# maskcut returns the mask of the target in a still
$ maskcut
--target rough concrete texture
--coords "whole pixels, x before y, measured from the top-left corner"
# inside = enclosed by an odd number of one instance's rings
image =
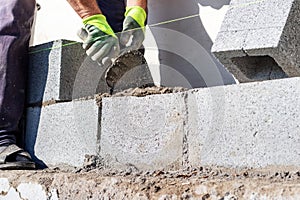
[[[295,78],[284,79],[254,83],[199,89],[177,94],[157,95],[143,97],[103,98],[102,103],[100,155],[105,158],[104,162],[113,162],[112,166],[122,169],[127,166],[133,166],[139,169],[156,169],[167,167],[181,168],[185,166],[214,165],[237,168],[244,167],[287,166],[300,166],[300,138],[299,134],[300,128],[299,122],[300,118],[300,78]]]
[[[81,43],[64,40],[58,40],[45,44],[36,46],[31,48],[29,71],[28,100],[26,101],[30,104],[35,104],[52,100],[61,101],[68,101],[79,98],[93,95],[99,93],[109,92],[110,88],[107,86],[105,78],[104,78],[107,67],[101,67],[95,62],[85,55],[85,51],[81,47]],[[150,71],[147,65],[138,65],[126,73],[115,86],[115,90],[118,91],[132,87],[136,87],[153,83]]]
[[[27,102],[32,104],[52,100],[70,100],[72,96],[73,87],[77,72],[81,66],[81,64],[86,56],[83,50],[80,43],[78,43],[66,40],[58,40],[30,48],[30,59],[28,83],[28,90],[27,94],[28,98]]]
[[[132,166],[141,169],[149,169],[170,168],[177,169],[181,168],[182,162],[184,130],[183,127],[185,119],[185,107],[183,93],[178,94],[164,95],[156,96],[156,95],[137,98],[139,97],[106,98],[102,99],[101,132],[100,149],[100,155],[109,166],[123,169]]]
[[[78,166],[82,166],[85,162],[89,162],[93,157],[98,155],[100,147],[99,141],[100,139],[100,122],[101,118],[100,113],[103,97],[140,96],[145,96],[153,94],[157,94],[174,93],[186,90],[181,88],[148,87],[150,88],[141,88],[129,89],[122,92],[111,95],[106,93],[97,95],[95,97],[90,97],[84,98],[70,102],[48,102],[43,104],[43,107],[29,107],[27,110],[27,118],[25,138],[25,144],[26,148],[31,154],[40,167],[49,166],[59,166],[63,165]],[[155,113],[151,113],[153,118]],[[181,149],[174,151],[177,153]],[[121,109],[117,112],[123,112]],[[157,132],[155,135],[159,137]],[[119,125],[113,125],[117,127]],[[176,134],[171,132],[170,134]]]
[[[0,177],[9,185],[9,192],[2,192],[0,195],[0,199],[11,200],[64,200],[80,200],[85,199],[89,200],[110,199],[151,200],[149,199],[169,200],[202,199],[219,200],[248,199],[252,200],[261,199],[269,200],[278,199],[300,199],[300,174],[298,170],[293,169],[280,169],[276,170],[272,169],[257,171],[252,170],[232,171],[219,168],[206,168],[200,167],[196,169],[169,172],[163,171],[158,171],[138,173],[120,173],[113,175],[104,174],[99,171],[95,171],[82,173],[57,171],[58,170],[36,171],[5,171],[0,173]],[[2,186],[0,184],[0,190],[3,190]],[[4,188],[7,191],[7,187]]]
[[[139,169],[180,169],[187,166],[214,165],[238,168],[245,167],[288,166],[300,166],[299,126],[300,114],[300,78],[289,78],[285,79],[253,83],[191,90],[174,94],[148,95],[182,91],[184,89],[173,89],[152,88],[127,90],[112,97],[108,95],[100,95],[94,99],[55,104],[40,108],[29,108],[27,116],[26,142],[26,148],[30,153],[35,155],[35,159],[48,165],[67,164],[73,166],[82,166],[87,155],[99,156],[101,165],[111,168],[123,169],[129,166]]]
[[[45,165],[49,166],[58,165],[82,166],[86,155],[95,155],[98,153],[100,128],[98,123],[99,109],[94,100],[88,100],[84,101],[77,101],[55,104],[40,108],[36,107],[27,109],[27,120],[25,140],[25,145],[30,154],[34,156],[35,161],[41,166]]]
[[[247,167],[284,166],[300,166],[300,126],[299,122],[300,118],[300,78],[290,78],[273,81],[268,81],[257,83],[234,85],[227,87],[219,87],[190,92],[188,100],[189,116],[188,140],[189,152],[189,164],[196,166],[200,164],[203,165],[215,165],[229,167]]]
[[[300,75],[300,68],[299,45],[300,41],[298,35],[300,30],[299,21],[300,13],[299,8],[300,4],[300,0],[288,0],[284,1],[278,0],[265,0],[261,1],[245,0],[232,0],[228,11],[225,17],[220,31],[212,48],[212,52],[233,75],[241,82],[245,82],[266,80],[298,76]]]

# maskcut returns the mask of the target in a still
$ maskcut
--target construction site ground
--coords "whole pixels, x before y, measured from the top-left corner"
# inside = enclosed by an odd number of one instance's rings
[[[6,171],[0,172],[0,177],[9,179],[10,187],[17,188],[19,184],[23,183],[36,184],[41,185],[49,199],[94,199],[159,199],[163,200],[174,199],[216,199],[220,200],[249,199],[300,199],[300,170],[295,168],[279,168],[251,169],[242,169],[236,170],[217,167],[206,167],[188,168],[184,170],[176,171],[168,171],[160,170],[143,172],[138,170],[132,166],[128,166],[128,170],[121,171],[110,169],[102,169],[98,166],[94,159],[90,159],[83,168],[57,168],[34,171]],[[6,195],[3,191],[1,195]]]

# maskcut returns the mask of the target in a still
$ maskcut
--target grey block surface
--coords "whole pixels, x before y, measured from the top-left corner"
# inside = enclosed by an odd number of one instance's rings
[[[94,100],[89,100],[85,101],[78,101],[56,104],[40,108],[36,107],[27,109],[27,122],[25,142],[25,147],[38,163],[44,163],[49,166],[59,165],[82,166],[84,162],[85,155],[97,155],[98,152],[100,128],[98,123],[99,109]]]
[[[65,164],[75,166],[82,166],[85,155],[97,155],[101,157],[104,166],[120,169],[128,169],[128,167],[135,167],[142,170],[170,169],[175,170],[190,166],[216,165],[225,167],[240,168],[245,167],[256,168],[272,166],[300,166],[300,78],[288,78],[276,80],[191,90],[187,92],[141,97],[111,97],[102,99],[101,114],[94,100],[78,101],[55,104],[41,108],[28,108],[26,136],[26,149],[34,156],[36,161],[43,161],[47,166]]]
[[[100,154],[108,164],[114,167],[123,169],[129,166],[134,166],[140,169],[157,169],[170,166],[177,168],[188,166],[216,165],[225,167],[240,168],[246,167],[255,168],[274,166],[300,166],[300,88],[300,78],[288,78],[277,80],[209,88],[197,89],[184,93],[164,95],[157,95],[141,98],[132,97],[110,98],[104,99],[102,108]]]
[[[75,43],[72,41],[62,40],[55,41],[33,47],[30,50],[30,59],[28,79],[28,97],[27,102],[31,104],[53,100],[71,100],[72,98],[73,85],[76,78],[77,71],[78,71],[85,57],[85,52],[83,51],[80,43]]]
[[[188,101],[189,117],[189,133],[188,137],[189,153],[189,163],[194,166],[205,165],[216,165],[228,167],[252,167],[256,168],[270,166],[300,166],[300,97],[300,78],[289,78],[280,80],[246,84],[234,85],[227,87],[218,87],[190,92]]]
[[[285,1],[277,0],[260,1],[242,0],[232,0],[228,11],[225,16],[221,29],[212,48],[212,52],[229,71],[241,82],[246,82],[277,79],[282,78],[300,76],[300,61],[298,49],[300,41],[298,34],[299,33],[300,1],[296,0],[289,0]],[[232,62],[232,59],[244,59],[244,57],[254,57],[253,60],[257,59],[258,56],[265,57],[269,57],[276,62],[276,65],[270,66],[254,66],[247,68],[243,65]],[[256,71],[263,71],[258,68],[265,68],[263,73],[258,73],[253,76]],[[268,76],[270,71],[275,76]]]
[[[34,104],[51,100],[68,101],[83,97],[92,96],[97,93],[105,93],[110,91],[110,89],[107,85],[104,76],[107,68],[99,66],[98,64],[85,55],[85,52],[82,48],[82,44],[77,42],[65,40],[59,40],[36,46],[31,48],[29,71],[28,95],[27,103]],[[114,89],[118,91],[132,87],[136,87],[151,83],[153,83],[152,77],[149,68],[144,66],[139,66],[134,68],[123,76]]]
[[[181,169],[183,160],[183,147],[185,107],[183,94],[174,94],[170,95],[156,95],[144,97],[104,98],[103,101],[101,123],[101,133],[100,154],[111,167],[126,169],[130,166],[134,166],[141,170],[150,169],[152,170],[165,168],[168,169]]]

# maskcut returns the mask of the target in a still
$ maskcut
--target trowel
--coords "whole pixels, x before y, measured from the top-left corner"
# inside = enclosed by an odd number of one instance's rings
[[[147,63],[145,59],[143,54],[139,51],[137,50],[133,50],[135,51],[125,51],[120,54],[113,62],[108,68],[106,71],[105,77],[107,85],[111,88],[111,91],[113,91],[114,87],[119,80],[128,72],[136,67],[141,66],[146,66]]]
[[[128,72],[136,67],[141,66],[146,66],[147,63],[144,57],[143,53],[142,53],[138,50],[127,51],[126,48],[121,46],[121,52],[118,57],[113,60],[108,66],[102,66],[104,65],[97,63],[100,65],[99,66],[107,68],[106,72],[105,73],[105,79],[107,84],[110,88],[110,93],[112,93],[117,82]],[[83,41],[86,37],[87,39],[88,34],[85,29],[82,29],[78,31],[78,35]]]

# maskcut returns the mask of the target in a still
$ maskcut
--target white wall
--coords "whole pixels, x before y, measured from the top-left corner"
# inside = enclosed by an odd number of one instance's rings
[[[226,84],[234,82],[233,78],[211,54],[210,49],[219,29],[224,16],[228,8],[228,3],[230,0],[168,0],[159,1],[149,0],[149,15],[148,24],[151,26],[147,28],[146,39],[144,43],[146,50],[145,56],[150,66],[151,72],[156,83],[167,86],[181,86],[190,88],[197,87],[219,85]],[[34,33],[31,45],[35,45],[48,42],[57,39],[64,39],[80,41],[76,34],[78,29],[82,26],[81,20],[65,0],[36,0],[41,5],[41,9],[37,12]],[[164,22],[182,17],[188,16],[198,14],[200,16],[163,25],[152,26],[154,24]]]

